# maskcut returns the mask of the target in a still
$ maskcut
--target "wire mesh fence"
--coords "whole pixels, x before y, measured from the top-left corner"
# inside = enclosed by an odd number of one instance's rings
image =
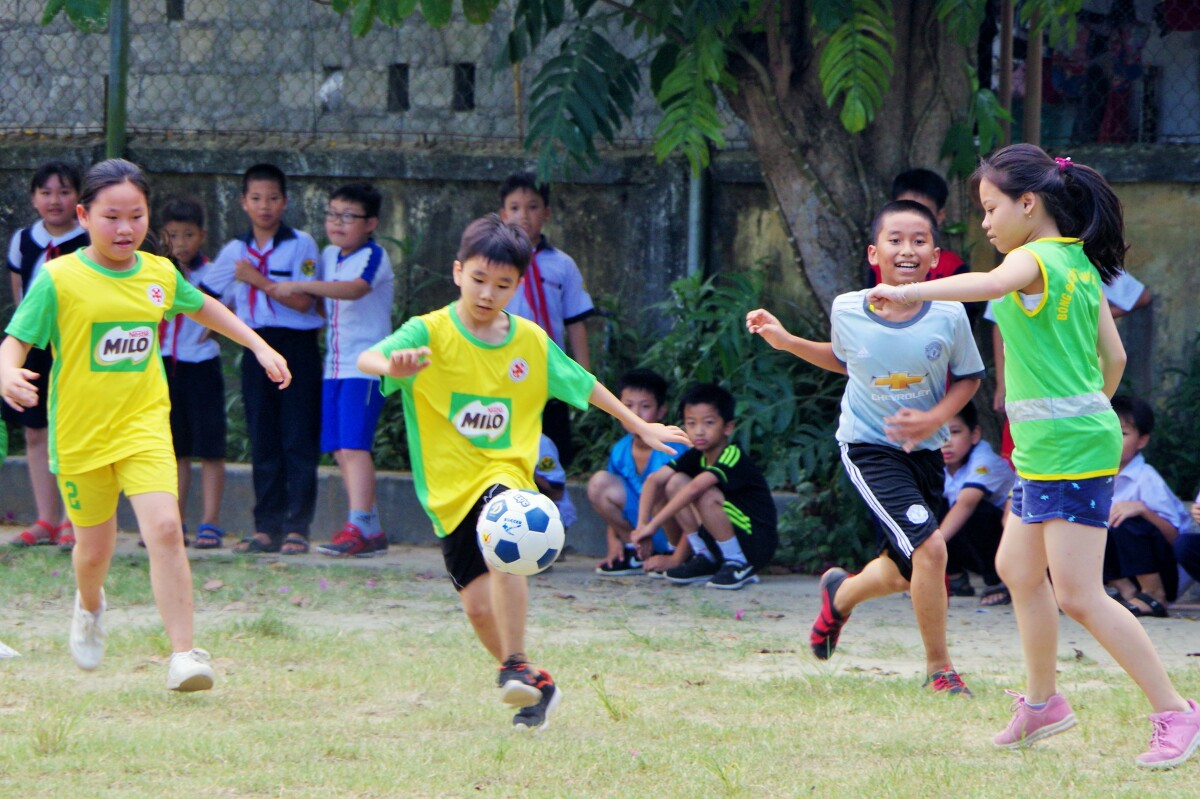
[[[361,39],[351,36],[348,20],[318,0],[129,0],[130,36],[127,127],[129,136],[205,134],[247,137],[283,137],[288,141],[335,142],[519,144],[523,140],[530,78],[558,46],[552,36],[518,69],[497,62],[513,19],[503,5],[486,26],[472,25],[459,15],[443,28],[432,28],[416,14],[397,29],[378,26]],[[1087,0],[1078,18],[1078,35],[1072,45],[1046,51],[1043,73],[1043,142],[1049,146],[1098,142],[1200,143],[1200,0]],[[0,0],[0,131],[62,135],[104,132],[110,37],[78,32],[61,16],[48,26],[38,24],[47,0]],[[632,117],[617,134],[617,145],[644,146],[651,140],[660,117],[643,71],[643,88]],[[612,11],[607,30],[623,52],[636,56],[641,47]],[[749,143],[746,128],[726,109],[728,146],[744,147]],[[1026,34],[1017,29],[1016,54],[1019,74]]]

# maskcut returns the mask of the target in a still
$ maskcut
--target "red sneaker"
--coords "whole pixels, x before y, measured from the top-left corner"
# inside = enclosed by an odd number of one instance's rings
[[[835,651],[842,628],[848,619],[850,614],[843,616],[836,611],[834,605],[834,598],[839,587],[851,575],[843,569],[835,567],[830,569],[823,574],[819,584],[822,600],[821,610],[813,624],[810,635],[810,646],[817,659],[827,660]]]

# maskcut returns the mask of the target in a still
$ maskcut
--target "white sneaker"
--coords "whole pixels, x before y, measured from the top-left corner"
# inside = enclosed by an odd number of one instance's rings
[[[186,652],[177,652],[172,654],[169,664],[167,686],[169,690],[184,692],[202,691],[212,689],[214,682],[214,671],[209,664],[211,659],[209,653],[201,649],[193,649]]]
[[[105,633],[100,624],[100,618],[106,608],[105,593],[101,588],[101,609],[94,614],[82,608],[78,590],[76,596],[69,641],[69,649],[78,667],[87,671],[95,670],[101,663],[105,649]]]

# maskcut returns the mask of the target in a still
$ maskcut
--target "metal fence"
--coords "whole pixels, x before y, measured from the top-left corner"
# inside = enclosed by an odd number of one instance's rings
[[[397,30],[379,26],[363,39],[351,36],[348,21],[315,0],[129,0],[129,54],[127,128],[129,136],[211,134],[329,143],[344,141],[518,143],[523,139],[529,78],[558,45],[548,40],[519,71],[496,63],[511,23],[511,15],[502,7],[488,26],[475,26],[458,16],[442,29],[431,28],[416,15]],[[1043,61],[1043,142],[1049,146],[1098,142],[1200,142],[1200,0],[1087,0],[1074,46],[1048,51]],[[109,37],[77,32],[61,17],[45,28],[38,23],[47,0],[0,0],[0,131],[61,135],[102,133],[105,127]],[[648,90],[642,91],[632,119],[618,134],[619,145],[645,146],[661,117]],[[747,146],[746,128],[728,111],[726,133],[731,147]],[[1020,70],[1024,35],[1018,28],[1015,53]],[[626,33],[625,52],[641,52],[631,35]],[[619,38],[624,32],[614,17],[610,30]]]

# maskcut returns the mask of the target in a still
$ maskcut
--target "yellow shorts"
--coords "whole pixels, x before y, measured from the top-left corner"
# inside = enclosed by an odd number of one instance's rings
[[[104,523],[116,513],[118,498],[122,491],[128,497],[155,492],[165,492],[178,497],[178,474],[175,456],[171,450],[163,449],[136,453],[111,464],[79,474],[57,474],[57,481],[67,509],[68,518],[75,526],[90,527]]]

